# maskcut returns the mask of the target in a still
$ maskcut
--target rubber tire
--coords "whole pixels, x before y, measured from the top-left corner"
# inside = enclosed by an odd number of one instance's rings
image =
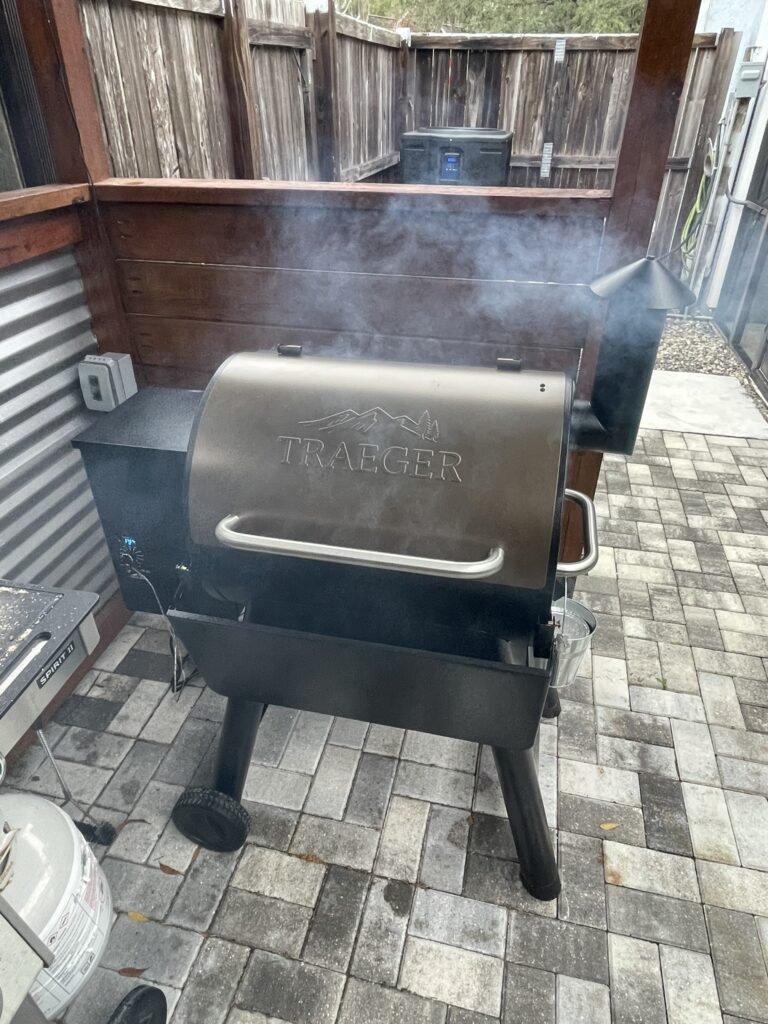
[[[161,990],[149,985],[142,985],[133,989],[123,999],[109,1018],[108,1024],[166,1024],[167,1016],[167,1003],[165,995]]]
[[[185,791],[178,800],[172,813],[172,820],[181,833],[192,841],[215,852],[231,852],[243,847],[250,829],[250,817],[240,803],[229,796],[214,789],[194,788]]]

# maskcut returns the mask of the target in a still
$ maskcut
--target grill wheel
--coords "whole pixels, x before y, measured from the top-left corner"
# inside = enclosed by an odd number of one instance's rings
[[[166,1024],[167,1016],[167,1004],[165,994],[158,989],[147,985],[142,985],[132,990],[121,1002],[110,1017],[107,1024]]]
[[[204,788],[193,788],[185,791],[180,797],[173,810],[172,819],[179,831],[193,842],[216,852],[230,852],[238,849],[245,843],[250,827],[249,815],[239,802],[217,790]]]

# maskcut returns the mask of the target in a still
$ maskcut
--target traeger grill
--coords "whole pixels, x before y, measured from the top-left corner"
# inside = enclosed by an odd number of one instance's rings
[[[589,542],[580,563],[557,566],[572,394],[571,381],[564,373],[521,370],[508,359],[494,369],[388,363],[307,357],[292,348],[284,354],[239,354],[222,364],[205,393],[147,388],[78,438],[130,608],[156,611],[142,575],[151,578],[177,632],[210,688],[228,697],[213,788],[187,790],[174,809],[174,820],[183,833],[211,849],[232,850],[245,840],[249,821],[240,801],[258,724],[268,703],[483,742],[492,745],[526,888],[538,899],[554,898],[559,880],[537,780],[535,753],[539,723],[556,666],[552,609],[556,573],[570,575],[595,565],[594,511],[587,497],[566,491],[583,509]]]

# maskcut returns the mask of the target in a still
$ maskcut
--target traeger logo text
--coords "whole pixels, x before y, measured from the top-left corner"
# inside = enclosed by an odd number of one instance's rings
[[[43,687],[59,669],[75,650],[75,642],[70,642],[57,656],[37,679],[37,684],[39,688]]]
[[[462,460],[460,453],[431,447],[412,447],[401,445],[381,445],[369,442],[351,443],[342,440],[328,443],[316,437],[308,437],[280,435],[277,439],[279,444],[282,464],[334,470],[375,473],[381,472],[391,475],[406,475],[422,479],[461,482],[458,467]],[[395,426],[434,445],[440,433],[437,421],[432,418],[426,409],[417,421],[405,415],[394,416],[379,406],[362,413],[349,409],[315,420],[301,421],[299,425],[314,428],[312,432],[332,434],[342,430],[367,435],[375,426]]]

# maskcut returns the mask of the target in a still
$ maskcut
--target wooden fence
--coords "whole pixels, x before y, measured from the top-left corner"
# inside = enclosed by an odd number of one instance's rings
[[[268,178],[275,180],[396,180],[401,131],[426,124],[509,128],[513,133],[509,185],[560,188],[610,188],[626,112],[634,65],[637,36],[540,36],[420,34],[404,40],[398,33],[339,14],[330,2],[325,10],[306,15],[303,0],[79,0],[93,67],[113,174],[123,177]],[[699,35],[694,42],[667,171],[653,245],[657,253],[672,248],[699,184],[708,139],[716,130],[737,48],[736,34],[727,29],[719,35]]]

